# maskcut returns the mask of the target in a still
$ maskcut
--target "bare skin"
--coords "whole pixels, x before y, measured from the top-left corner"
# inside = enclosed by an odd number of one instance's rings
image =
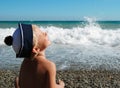
[[[32,59],[30,58],[25,58],[21,66],[19,77],[19,79],[17,76],[15,84],[15,88],[64,88],[65,85],[63,81],[60,80],[58,85],[57,83],[56,85],[56,67],[54,63],[49,60],[45,57],[45,53],[44,53],[46,48],[50,45],[50,41],[48,39],[47,33],[43,32],[36,28],[35,30],[36,30],[38,37],[39,41],[38,39],[38,45],[33,47],[32,53],[37,53],[37,55],[35,55]]]

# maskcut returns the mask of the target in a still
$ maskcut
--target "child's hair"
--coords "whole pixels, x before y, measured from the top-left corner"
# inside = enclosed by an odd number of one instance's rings
[[[36,46],[37,46],[38,42],[38,36],[36,30],[36,29],[40,28],[38,26],[34,25],[32,25],[33,35],[33,47]]]
[[[37,47],[38,45],[38,35],[36,29],[39,29],[39,27],[35,25],[32,25],[33,35],[33,47]],[[39,55],[39,53],[33,53],[32,51],[32,55],[31,57],[33,60],[33,57]]]

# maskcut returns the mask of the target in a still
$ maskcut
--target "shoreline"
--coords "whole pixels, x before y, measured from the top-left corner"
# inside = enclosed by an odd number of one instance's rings
[[[120,88],[120,71],[108,70],[87,70],[81,69],[83,70],[58,70],[56,76],[57,80],[56,81],[59,79],[63,80],[65,83],[65,88]],[[17,70],[11,70],[7,69],[9,70],[0,70],[0,88],[14,88],[14,80],[17,75],[18,77],[19,71]]]

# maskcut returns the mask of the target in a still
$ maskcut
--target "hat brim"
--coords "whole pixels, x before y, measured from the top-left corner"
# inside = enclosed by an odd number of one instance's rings
[[[21,46],[19,51],[17,55],[16,53],[16,57],[30,57],[31,55],[32,50],[33,46],[33,36],[32,25],[30,24],[20,24],[22,23],[18,24],[18,25],[20,32],[21,42]]]

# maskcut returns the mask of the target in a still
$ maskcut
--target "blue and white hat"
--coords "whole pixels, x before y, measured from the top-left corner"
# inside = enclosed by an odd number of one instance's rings
[[[17,58],[22,57],[30,57],[32,51],[33,45],[33,36],[32,25],[30,24],[20,24],[22,23],[18,24],[18,27],[13,34],[12,38],[13,38],[12,42],[12,46],[16,54],[16,57],[19,57]]]

